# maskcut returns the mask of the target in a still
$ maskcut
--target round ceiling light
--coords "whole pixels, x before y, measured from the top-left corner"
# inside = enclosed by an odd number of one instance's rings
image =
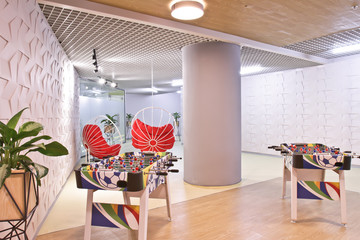
[[[171,7],[171,15],[175,18],[183,20],[191,20],[199,18],[203,16],[204,12],[204,8],[202,3],[195,1],[182,1],[174,3]]]

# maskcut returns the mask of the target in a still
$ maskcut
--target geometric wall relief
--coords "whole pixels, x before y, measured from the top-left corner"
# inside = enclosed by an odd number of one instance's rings
[[[77,73],[59,43],[47,22],[35,0],[22,1],[0,0],[0,104],[1,108],[0,119],[6,121],[17,112],[25,107],[30,107],[23,115],[22,121],[29,120],[41,122],[44,126],[44,134],[49,134],[53,139],[62,143],[69,149],[69,155],[64,157],[50,158],[34,154],[34,161],[49,167],[49,173],[42,181],[39,197],[40,201],[39,206],[32,220],[28,233],[29,238],[33,239],[41,224],[79,158],[78,154],[80,130],[79,119],[79,83]]]
[[[272,154],[266,146],[287,142],[319,142],[329,145],[339,147],[343,150],[350,150],[360,153],[360,71],[357,64],[360,64],[360,57],[358,56],[319,66],[287,71],[280,73],[272,73],[246,77],[242,77],[242,150],[261,153]]]

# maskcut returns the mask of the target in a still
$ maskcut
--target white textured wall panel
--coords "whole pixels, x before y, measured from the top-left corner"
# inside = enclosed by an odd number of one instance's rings
[[[64,157],[50,158],[35,154],[33,156],[34,161],[49,167],[49,175],[42,180],[42,185],[40,189],[40,203],[28,230],[28,235],[32,240],[37,230],[73,168],[78,159],[79,137],[79,98],[77,74],[45,19],[35,0],[0,0],[0,104],[1,108],[0,119],[6,121],[25,106],[31,108],[24,112],[21,122],[31,120],[41,122],[44,126],[43,133],[52,136],[54,140],[61,142],[69,149],[69,155]]]
[[[272,150],[268,150],[266,146],[275,145],[285,142],[318,142],[339,147],[343,150],[350,150],[360,153],[360,69],[360,57],[347,58],[326,65],[288,71],[280,73],[273,73],[246,77],[242,77],[242,107],[243,151],[247,151],[272,154],[278,154]]]

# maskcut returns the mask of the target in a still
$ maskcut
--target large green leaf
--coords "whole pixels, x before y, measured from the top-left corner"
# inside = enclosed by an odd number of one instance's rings
[[[27,107],[23,109],[16,114],[8,121],[7,126],[12,129],[16,129],[15,128],[24,110],[25,110],[29,107]]]
[[[20,161],[21,161],[21,162],[24,166],[33,165],[33,161],[28,156],[24,155],[19,155],[17,159]]]
[[[60,143],[56,141],[50,143],[45,145],[45,149],[43,149],[39,148],[30,150],[31,151],[37,151],[47,156],[58,156],[67,155],[68,153],[68,151],[66,147],[65,147]]]
[[[45,177],[48,173],[48,168],[42,165],[35,163],[33,163],[30,159],[30,162],[26,160],[25,161],[21,161],[26,171],[31,172],[33,173],[36,179],[38,185],[41,186],[41,178]]]
[[[18,161],[21,165],[20,167],[25,169],[27,172],[31,172],[35,174],[36,173],[34,167],[33,168],[34,163],[30,158],[25,155],[19,155],[17,159]]]
[[[8,128],[8,126],[2,122],[0,120],[0,135],[3,135],[5,127],[6,128]]]
[[[33,165],[36,170],[38,180],[39,179],[40,179],[44,177],[48,174],[48,168],[42,165],[35,163],[33,164],[35,165]]]
[[[0,136],[0,151],[1,151],[4,144],[3,137]]]
[[[47,135],[43,135],[41,136],[40,136],[33,138],[27,142],[21,145],[20,147],[22,147],[30,145],[40,140],[50,140],[51,138],[51,137]]]
[[[24,155],[20,155],[18,158],[18,160],[22,166],[25,170],[26,171],[31,173],[34,174],[35,177],[38,184],[38,186],[40,182],[40,178],[37,177],[37,171],[34,166],[35,164],[30,158]]]
[[[10,150],[10,154],[14,155],[15,154],[19,153],[25,150],[30,149],[29,152],[36,151],[38,151],[38,149],[46,149],[46,147],[44,143],[40,143],[42,144],[31,144],[27,146],[22,146],[14,148]],[[32,147],[33,149],[31,149]]]
[[[2,126],[1,124],[1,129],[2,141],[7,145],[11,144],[13,142],[12,140],[17,134],[16,130],[13,129],[8,127],[8,126],[3,124]]]
[[[10,176],[11,172],[11,168],[10,165],[6,164],[2,164],[1,166],[0,164],[0,190],[1,188],[2,187],[4,183],[6,178]]]
[[[36,136],[40,133],[39,132],[43,130],[43,128],[42,124],[36,122],[30,121],[25,123],[19,128],[18,134],[15,138],[14,136],[14,141],[17,141],[27,137]]]

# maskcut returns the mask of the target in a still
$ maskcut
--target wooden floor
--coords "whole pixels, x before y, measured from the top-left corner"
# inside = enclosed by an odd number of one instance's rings
[[[264,239],[275,240],[306,239],[321,240],[325,239],[348,240],[360,239],[360,193],[347,191],[348,221],[347,227],[343,227],[340,223],[340,202],[309,200],[298,200],[298,223],[290,223],[290,198],[281,199],[281,178],[271,180],[242,187],[172,205],[173,215],[172,223],[168,221],[165,207],[149,210],[148,240],[160,239],[165,240],[240,240],[244,239],[249,240]],[[127,239],[127,230],[114,229],[110,228],[92,227],[92,240],[102,240],[106,239],[119,240]],[[83,239],[84,226],[42,235],[36,238],[38,240]]]

